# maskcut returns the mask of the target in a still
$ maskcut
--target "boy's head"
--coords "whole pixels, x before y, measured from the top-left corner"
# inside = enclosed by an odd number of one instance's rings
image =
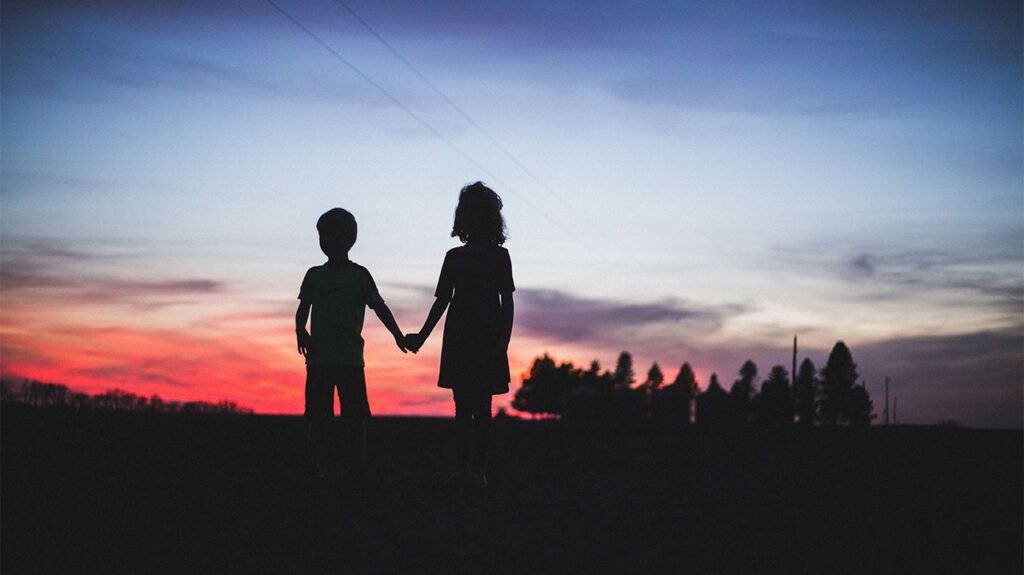
[[[353,214],[341,208],[333,208],[322,215],[318,220],[316,225],[319,235],[320,248],[329,258],[346,255],[357,240],[357,224]]]

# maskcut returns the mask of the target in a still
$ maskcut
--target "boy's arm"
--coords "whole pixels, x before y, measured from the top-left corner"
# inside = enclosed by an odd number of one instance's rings
[[[373,309],[377,316],[395,339],[396,345],[406,354],[407,348],[405,337],[401,331],[391,311],[385,302],[378,298],[377,300],[368,304],[371,309]]]
[[[298,353],[306,357],[311,343],[311,339],[310,335],[306,329],[306,326],[311,306],[310,302],[306,301],[300,300],[296,313],[295,319]]]

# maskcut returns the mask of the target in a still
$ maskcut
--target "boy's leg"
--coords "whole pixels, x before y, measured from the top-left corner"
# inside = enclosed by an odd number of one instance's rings
[[[492,396],[489,394],[475,399],[473,406],[473,453],[471,463],[472,467],[479,471],[483,470],[486,459],[488,443],[488,439],[491,422]]]
[[[342,417],[342,423],[343,437],[348,455],[347,457],[348,469],[351,471],[361,471],[365,469],[366,465],[366,420],[361,418],[351,418]]]
[[[307,425],[307,439],[308,461],[311,474],[324,474],[326,471],[326,465],[329,459],[328,451],[329,447],[327,439],[328,437],[328,424],[324,421],[310,420]]]
[[[325,472],[329,454],[328,430],[330,421],[333,416],[333,398],[332,387],[325,377],[323,366],[312,364],[307,366],[307,374],[305,390],[305,407],[304,416],[307,422],[307,439],[308,459],[312,475],[316,476],[321,475]]]
[[[367,396],[364,370],[362,366],[347,366],[338,366],[337,389],[341,411],[343,438],[347,455],[346,460],[346,465],[348,472],[363,475],[366,467],[366,423],[371,415]]]

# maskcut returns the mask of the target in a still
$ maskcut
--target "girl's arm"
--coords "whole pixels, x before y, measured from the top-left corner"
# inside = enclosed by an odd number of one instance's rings
[[[419,333],[409,335],[415,340],[408,343],[415,344],[415,349],[418,350],[429,336],[432,331],[444,313],[451,300],[451,294],[444,296],[440,296],[436,298]]]
[[[507,350],[511,337],[514,317],[514,302],[512,292],[500,293],[501,309],[501,332],[505,349]]]

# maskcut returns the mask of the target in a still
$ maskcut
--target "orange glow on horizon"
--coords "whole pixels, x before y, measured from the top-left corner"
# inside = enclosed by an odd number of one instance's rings
[[[75,390],[95,394],[115,388],[146,396],[158,395],[165,400],[188,401],[232,401],[263,414],[302,414],[305,370],[303,358],[296,351],[290,317],[283,314],[237,314],[203,322],[203,326],[192,330],[157,327],[152,328],[94,325],[94,321],[57,321],[54,314],[22,308],[6,309],[0,330],[3,378],[29,379],[66,385]],[[450,391],[436,387],[441,335],[440,328],[418,354],[403,354],[373,316],[368,316],[364,334],[368,391],[373,412],[382,415],[452,415],[453,409]],[[529,369],[519,360],[523,346],[514,343],[510,353],[514,375]],[[495,397],[495,408],[509,405],[511,394]],[[514,377],[512,394],[520,380]]]

